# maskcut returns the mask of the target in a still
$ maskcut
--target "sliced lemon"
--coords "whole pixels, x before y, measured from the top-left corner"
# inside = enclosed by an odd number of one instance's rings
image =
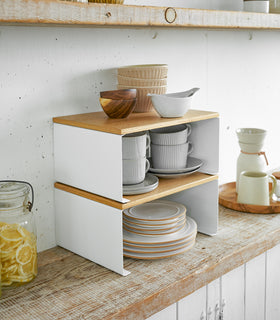
[[[29,244],[24,244],[20,246],[19,247],[16,252],[16,261],[22,265],[26,264],[31,261],[33,255],[32,248]]]
[[[17,229],[17,225],[15,224],[13,225],[9,225],[3,228],[2,229],[0,233],[0,237],[5,241],[19,241],[22,239],[22,235]]]

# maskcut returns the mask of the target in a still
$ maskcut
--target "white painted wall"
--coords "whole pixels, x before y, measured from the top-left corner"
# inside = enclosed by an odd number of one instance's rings
[[[116,67],[132,64],[165,63],[169,64],[168,87],[169,92],[182,90],[197,86],[201,88],[194,98],[193,108],[219,111],[221,118],[220,151],[220,183],[235,180],[235,167],[239,149],[234,130],[239,127],[252,126],[268,129],[265,149],[272,168],[280,165],[279,138],[279,107],[280,95],[279,84],[280,66],[279,62],[280,44],[280,31],[219,30],[140,28],[136,29],[40,27],[26,27],[0,26],[0,179],[25,179],[32,183],[35,189],[35,199],[34,212],[37,218],[38,240],[38,247],[40,251],[55,245],[54,224],[53,183],[53,132],[52,117],[57,116],[102,110],[98,103],[99,91],[116,88]],[[238,8],[240,1],[215,1],[206,2],[205,7],[224,9]],[[133,3],[146,4],[142,1],[135,0]],[[199,8],[204,1],[197,1]],[[160,5],[169,5],[167,0]],[[222,8],[226,2],[228,7]]]

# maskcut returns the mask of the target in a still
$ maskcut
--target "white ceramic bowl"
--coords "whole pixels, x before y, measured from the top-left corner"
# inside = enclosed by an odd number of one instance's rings
[[[253,1],[249,0],[251,1],[244,1],[243,4],[243,11],[252,12],[264,13],[268,13],[269,11],[269,1],[263,1],[261,0]]]
[[[267,131],[263,129],[253,128],[238,128],[236,131],[236,133],[238,137],[239,142],[247,144],[256,144],[260,145],[264,143],[264,140],[266,136]]]
[[[139,113],[148,112],[152,110],[153,106],[151,100],[149,96],[147,96],[148,93],[157,94],[163,94],[167,91],[167,86],[144,87],[126,86],[118,85],[118,89],[131,88],[136,88],[137,90],[137,100],[135,108],[132,112]]]
[[[200,89],[196,88],[187,91],[175,93],[165,94],[160,95],[156,94],[147,94],[151,99],[153,105],[155,109],[161,117],[167,118],[180,117],[184,116],[190,108],[193,94]]]

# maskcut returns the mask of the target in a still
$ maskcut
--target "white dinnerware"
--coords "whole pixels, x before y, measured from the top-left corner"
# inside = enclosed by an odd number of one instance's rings
[[[181,117],[185,115],[191,106],[192,97],[195,92],[199,90],[199,88],[194,88],[187,91],[165,94],[158,94],[148,93],[147,96],[149,96],[155,109],[160,116],[165,118]]]
[[[187,142],[188,137],[191,133],[191,125],[189,124],[183,124],[179,125],[150,130],[150,135],[152,144],[163,145],[172,145],[183,144]]]
[[[132,159],[123,159],[122,161],[123,173],[123,185],[127,185],[138,184],[144,181],[146,173],[149,170],[150,166],[149,160],[144,157],[140,158]]]
[[[277,185],[277,182],[275,177],[264,172],[254,171],[243,171],[240,175],[237,201],[240,203],[255,205],[261,205],[268,206],[270,203],[270,199],[274,192]],[[273,184],[271,191],[269,191],[269,179],[271,179]]]
[[[127,185],[123,185],[123,195],[133,195],[146,193],[151,191],[157,188],[158,186],[159,181],[156,175],[150,173],[146,173],[145,177],[143,182],[137,184]]]
[[[267,13],[269,13],[269,1],[258,0],[254,1],[250,0],[248,1],[244,1],[243,4],[243,11],[250,12]]]
[[[170,169],[185,168],[187,165],[187,159],[189,154],[193,151],[193,147],[191,142],[175,145],[163,145],[151,144],[152,164],[153,168],[166,169]]]
[[[150,137],[148,133],[146,132],[137,132],[139,133],[134,133],[126,135],[122,137],[122,158],[125,159],[129,159],[142,158],[146,156],[146,152],[149,156],[150,141]]]

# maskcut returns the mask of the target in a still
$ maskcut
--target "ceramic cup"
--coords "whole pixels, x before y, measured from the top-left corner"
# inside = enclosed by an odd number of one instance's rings
[[[277,183],[276,179],[274,176],[266,174],[265,172],[253,171],[243,171],[240,175],[239,180],[239,184],[237,201],[240,203],[255,205],[266,205],[266,206],[270,204],[270,199],[275,190]],[[269,179],[271,179],[273,184],[271,191],[269,191]]]
[[[188,155],[193,151],[193,147],[191,142],[187,142],[187,143],[175,145],[163,145],[151,144],[152,162],[153,168],[162,169],[175,169],[186,168]]]
[[[188,124],[182,124],[175,126],[162,128],[150,130],[151,142],[152,144],[159,145],[174,145],[183,144],[187,142],[188,137],[191,133],[191,126]]]
[[[123,184],[125,185],[136,184],[140,183],[144,181],[146,172],[148,171],[150,167],[150,163],[146,157],[141,157],[143,158],[129,159],[124,159],[122,160],[123,168]]]
[[[138,133],[134,133],[126,135],[122,137],[122,158],[125,159],[131,159],[142,158],[146,156],[146,153],[149,158],[150,154],[150,137],[148,133],[146,132],[140,132]]]

